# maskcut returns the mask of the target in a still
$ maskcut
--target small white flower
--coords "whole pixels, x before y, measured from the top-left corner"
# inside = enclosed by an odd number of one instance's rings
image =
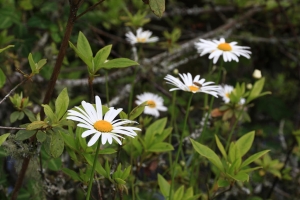
[[[125,39],[133,45],[137,43],[146,43],[157,42],[159,40],[158,37],[151,37],[152,33],[153,32],[146,30],[148,31],[143,31],[143,29],[142,28],[138,28],[135,36],[130,30],[129,32],[125,34],[127,38]]]
[[[230,101],[230,96],[229,98],[230,93],[234,90],[234,87],[230,85],[222,85],[224,86],[219,86],[219,91],[218,95],[222,97],[222,98],[225,103],[229,103]],[[245,103],[245,99],[243,98],[241,98],[239,104],[242,105]]]
[[[215,82],[205,82],[205,79],[200,79],[200,75],[195,76],[195,78],[193,79],[190,73],[184,74],[185,73],[181,74],[179,72],[179,75],[182,80],[181,82],[178,78],[176,78],[170,75],[167,75],[164,79],[168,81],[167,83],[173,85],[177,87],[175,88],[173,88],[168,91],[181,90],[195,93],[200,92],[206,93],[214,96],[217,97],[219,87],[215,85],[210,85],[214,83]]]
[[[82,105],[83,109],[79,107],[74,107],[78,110],[68,110],[68,115],[67,119],[75,121],[80,122],[77,126],[88,129],[80,135],[84,138],[90,135],[93,135],[89,141],[88,146],[95,144],[101,135],[101,141],[103,145],[107,142],[111,145],[113,139],[117,141],[121,146],[122,142],[119,138],[124,138],[120,134],[128,136],[133,137],[137,135],[135,131],[141,131],[141,129],[135,127],[125,126],[122,125],[133,123],[137,123],[126,119],[122,119],[114,120],[115,118],[122,110],[121,108],[117,109],[110,107],[103,117],[101,100],[97,95],[95,98],[96,105],[96,109],[92,104],[82,101]]]
[[[144,93],[139,95],[137,95],[137,100],[134,102],[138,105],[142,104],[143,102],[147,101],[147,106],[145,106],[144,113],[149,115],[153,115],[155,117],[159,117],[159,111],[167,111],[167,106],[166,108],[163,104],[163,98],[155,94],[147,92]]]
[[[262,77],[261,71],[257,69],[255,69],[252,75],[254,78],[259,79]]]
[[[208,59],[213,59],[213,63],[215,64],[218,60],[221,55],[223,55],[223,59],[225,62],[229,61],[234,60],[237,62],[239,61],[238,56],[243,56],[249,59],[250,57],[251,52],[245,49],[250,49],[250,47],[235,45],[238,43],[236,42],[226,43],[224,38],[222,38],[218,41],[219,40],[214,40],[210,41],[208,40],[200,39],[200,42],[196,42],[195,45],[200,56],[202,56],[206,54],[210,54]]]

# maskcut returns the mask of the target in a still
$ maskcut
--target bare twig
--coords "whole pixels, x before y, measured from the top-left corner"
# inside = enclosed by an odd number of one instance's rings
[[[104,1],[105,0],[102,0],[93,5],[88,8],[80,14],[75,18],[75,21],[79,19],[81,17],[88,12],[92,10],[98,5]]]
[[[26,78],[24,79],[17,85],[11,90],[10,91],[0,102],[0,104],[8,98],[19,86],[26,82],[29,78]]]
[[[12,127],[10,127],[0,126],[0,129],[4,129],[13,130],[26,130],[26,128]]]

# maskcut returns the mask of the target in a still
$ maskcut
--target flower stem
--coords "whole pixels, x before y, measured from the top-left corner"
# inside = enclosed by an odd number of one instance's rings
[[[87,193],[86,200],[89,200],[90,199],[90,195],[92,187],[94,174],[96,164],[97,160],[100,147],[101,141],[102,140],[98,140],[97,148],[96,150],[95,157],[93,163],[92,169],[90,177],[90,180]]]
[[[176,95],[176,91],[173,92],[172,100],[172,104],[171,119],[171,123],[174,128],[176,136],[177,134],[176,120],[175,113],[175,109]],[[169,164],[171,167],[172,169],[172,153],[173,152],[169,151]],[[172,134],[170,134],[169,137],[169,144],[173,143],[172,142]]]
[[[132,108],[133,95],[134,91],[135,83],[136,76],[139,68],[136,66],[135,67],[134,75],[133,77],[131,85],[131,90],[129,98],[128,111],[128,113],[130,113]]]
[[[105,80],[106,92],[107,106],[109,107],[109,95],[108,80],[108,73],[106,70],[105,76]]]
[[[229,146],[230,142],[235,128],[243,112],[244,106],[245,105],[243,105],[239,114],[236,120],[235,121],[235,122],[232,128],[231,129],[229,136],[227,140],[225,149],[227,153]]]
[[[193,96],[193,92],[190,96],[187,106],[186,113],[184,121],[183,129],[181,134],[180,137],[178,150],[176,155],[175,164],[176,165],[177,164],[179,159],[179,155],[180,155],[182,150],[183,138],[187,123],[187,121],[189,113],[191,103]],[[169,194],[169,199],[172,199],[172,193],[174,185],[175,173],[175,166],[174,166],[172,170],[173,170],[172,173],[172,178]]]

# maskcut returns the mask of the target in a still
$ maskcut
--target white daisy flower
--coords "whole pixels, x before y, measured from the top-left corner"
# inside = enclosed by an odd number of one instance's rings
[[[138,28],[136,32],[136,35],[134,35],[131,31],[125,34],[127,38],[125,39],[133,45],[137,43],[146,43],[157,42],[159,40],[158,37],[151,37],[152,33],[153,32],[146,30],[148,31],[143,31],[143,29],[142,28]]]
[[[181,82],[178,78],[176,78],[170,75],[167,75],[164,79],[168,81],[167,83],[173,85],[177,87],[175,88],[173,88],[168,91],[181,90],[195,93],[200,92],[206,93],[212,95],[216,97],[219,97],[217,96],[219,88],[219,87],[215,85],[210,85],[214,83],[215,82],[205,82],[205,79],[200,79],[200,75],[195,76],[195,78],[193,79],[191,74],[190,73],[184,74],[185,73],[181,74],[179,72],[179,75],[182,80]]]
[[[78,110],[68,110],[68,115],[67,119],[75,121],[80,122],[77,126],[88,129],[80,135],[84,138],[90,135],[93,135],[89,141],[88,146],[95,144],[101,135],[101,141],[103,145],[107,142],[111,145],[113,139],[121,145],[122,143],[119,138],[124,138],[120,135],[125,135],[131,137],[133,137],[137,135],[135,131],[141,131],[141,129],[135,127],[125,126],[122,125],[133,123],[137,123],[134,121],[123,119],[114,120],[117,115],[122,111],[122,108],[116,109],[110,107],[103,117],[101,100],[97,95],[95,98],[96,105],[96,109],[92,104],[82,101],[82,105],[83,109],[79,107],[74,107]]]
[[[145,93],[138,95],[137,96],[137,100],[134,102],[138,105],[142,104],[143,102],[147,101],[147,106],[145,106],[144,113],[149,115],[153,115],[155,117],[159,117],[159,111],[167,111],[167,106],[166,108],[163,104],[163,98],[155,94],[149,92],[145,92]]]
[[[209,59],[213,59],[213,63],[215,64],[218,60],[221,55],[223,55],[223,59],[225,62],[229,61],[234,60],[237,62],[239,61],[238,56],[243,56],[249,59],[250,57],[251,51],[245,49],[250,49],[250,47],[242,46],[236,46],[237,42],[226,43],[224,38],[222,38],[218,41],[219,40],[214,40],[210,41],[208,40],[200,39],[200,42],[195,42],[195,46],[200,54],[200,56],[202,56],[209,53]]]
[[[219,86],[219,91],[218,95],[222,97],[222,98],[225,103],[229,103],[230,101],[230,96],[229,98],[230,93],[234,90],[234,87],[230,85],[222,85],[224,86]],[[243,98],[241,98],[239,104],[242,105],[244,104],[246,100]]]

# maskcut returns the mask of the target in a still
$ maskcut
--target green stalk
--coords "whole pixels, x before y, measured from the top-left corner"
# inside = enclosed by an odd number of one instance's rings
[[[135,83],[135,79],[139,68],[137,65],[135,68],[133,79],[131,85],[131,89],[129,99],[128,111],[126,112],[130,113],[132,108],[133,95],[134,91]]]
[[[190,96],[187,107],[186,112],[185,118],[184,120],[184,124],[183,128],[182,133],[180,136],[179,145],[178,150],[176,155],[175,164],[177,164],[179,159],[179,156],[182,150],[183,139],[185,128],[186,130],[187,121],[189,113],[191,103],[192,99],[194,93],[193,92]],[[175,167],[173,167],[171,186],[170,185],[169,199],[172,199],[172,193],[174,185],[175,171]]]
[[[89,200],[90,199],[90,195],[92,187],[93,180],[95,168],[98,155],[100,147],[101,141],[102,140],[98,140],[98,141],[95,157],[93,162],[92,171],[90,176],[90,180],[88,188],[87,197],[86,195],[86,200]]]
[[[107,103],[107,107],[109,107],[109,100],[110,102],[109,98],[109,94],[108,81],[108,72],[106,71],[105,75],[105,79],[106,85],[105,83],[106,89],[106,95]]]
[[[174,127],[175,133],[177,136],[177,128],[175,128],[176,124],[175,110],[176,94],[178,92],[174,91],[173,93],[172,100],[172,109],[173,109],[171,113],[171,123]],[[169,163],[171,167],[171,170],[173,166],[172,165],[172,153],[170,150],[169,155]],[[169,144],[171,144],[172,140],[172,136],[170,133],[169,138]]]
[[[235,122],[231,130],[228,138],[226,144],[226,148],[225,149],[227,153],[229,146],[233,133],[234,130],[242,114],[244,108],[244,104],[241,109],[241,111],[238,116],[238,117]]]

